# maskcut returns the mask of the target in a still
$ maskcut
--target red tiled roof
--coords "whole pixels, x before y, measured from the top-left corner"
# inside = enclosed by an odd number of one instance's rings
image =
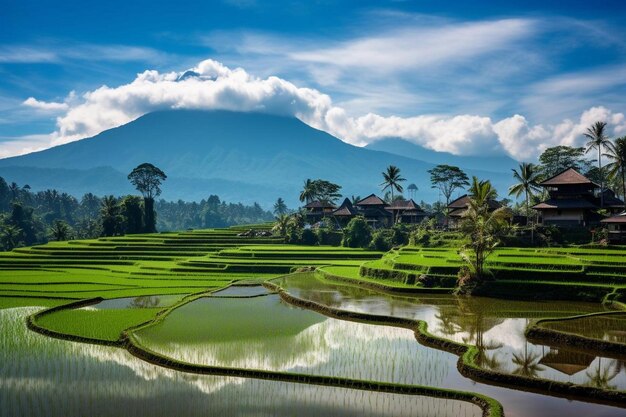
[[[544,186],[563,185],[567,185],[588,184],[597,186],[597,185],[574,169],[573,168],[569,168],[560,173],[540,183],[539,185]]]
[[[360,206],[385,206],[388,204],[380,198],[374,194],[372,194],[368,196],[355,203],[355,205]]]

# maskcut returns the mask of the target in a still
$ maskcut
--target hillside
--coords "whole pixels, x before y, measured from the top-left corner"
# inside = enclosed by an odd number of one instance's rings
[[[346,195],[365,195],[378,191],[382,172],[390,163],[399,166],[408,183],[415,182],[420,190],[416,198],[431,201],[437,198],[436,192],[429,187],[427,170],[434,164],[411,158],[349,145],[326,133],[310,127],[297,119],[256,113],[241,113],[222,111],[197,111],[180,110],[150,113],[122,126],[102,132],[96,136],[38,152],[0,160],[0,176],[22,184],[27,183],[35,190],[52,187],[78,195],[88,191],[104,194],[121,194],[133,191],[124,178],[131,169],[142,162],[151,162],[165,171],[169,177],[163,188],[163,199],[198,200],[217,193],[223,200],[250,203],[255,201],[267,207],[278,197],[283,197],[292,208],[304,179],[321,177],[341,184]],[[507,188],[510,174],[504,171],[500,174],[476,171],[467,171],[483,178],[490,178],[501,191]]]

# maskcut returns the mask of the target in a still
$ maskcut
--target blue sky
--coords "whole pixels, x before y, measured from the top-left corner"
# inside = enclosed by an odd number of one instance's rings
[[[558,144],[580,144],[582,131],[592,120],[607,120],[614,135],[626,135],[626,6],[617,1],[527,1],[523,2],[389,1],[284,1],[229,0],[209,2],[86,2],[12,1],[4,4],[0,20],[0,157],[14,155],[91,135],[157,108],[178,107],[224,108],[292,114],[351,143],[362,145],[387,136],[401,137],[429,148],[461,154],[506,153],[520,159],[533,159],[542,148]],[[204,84],[172,83],[168,74],[181,74],[192,68]],[[208,59],[225,67],[223,71],[200,63]],[[226,80],[217,96],[215,77]],[[205,95],[194,101],[194,88],[201,88]],[[136,77],[149,69],[159,72],[140,79]],[[245,77],[234,69],[245,69]]]

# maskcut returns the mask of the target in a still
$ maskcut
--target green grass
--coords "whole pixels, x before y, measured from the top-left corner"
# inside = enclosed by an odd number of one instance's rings
[[[153,319],[161,309],[157,308],[135,309],[107,310],[94,310],[87,308],[72,310],[63,310],[39,317],[36,324],[49,330],[65,334],[107,341],[117,341],[123,331],[129,328]]]

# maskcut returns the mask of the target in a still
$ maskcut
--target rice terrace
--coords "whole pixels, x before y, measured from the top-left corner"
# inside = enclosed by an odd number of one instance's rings
[[[172,416],[265,417],[626,417],[626,100],[626,6],[623,1],[371,1],[240,0],[153,2],[8,1],[1,4],[0,29],[0,417],[168,417]]]

